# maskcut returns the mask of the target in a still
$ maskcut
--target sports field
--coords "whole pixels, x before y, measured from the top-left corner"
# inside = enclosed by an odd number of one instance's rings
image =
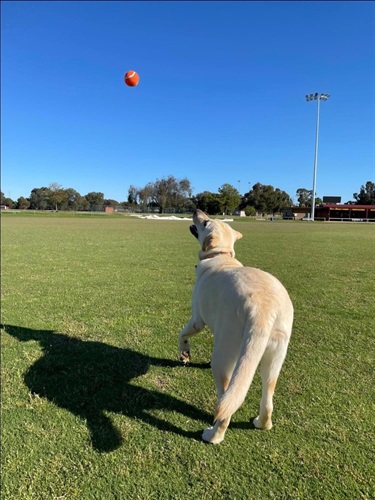
[[[216,396],[209,364],[213,336],[206,330],[192,340],[192,365],[184,368],[178,364],[178,332],[189,317],[198,245],[188,230],[190,222],[141,220],[128,217],[73,217],[9,214],[2,216],[2,322],[5,326],[2,336],[2,499],[237,499],[374,499],[374,412],[375,224],[342,224],[295,222],[253,222],[237,219],[231,225],[245,236],[236,244],[237,258],[245,264],[261,268],[277,276],[287,288],[295,306],[295,323],[289,350],[275,393],[272,431],[256,431],[248,421],[257,414],[260,397],[260,378],[257,374],[244,405],[234,416],[223,443],[217,446],[204,444],[200,439],[201,430],[211,425]]]

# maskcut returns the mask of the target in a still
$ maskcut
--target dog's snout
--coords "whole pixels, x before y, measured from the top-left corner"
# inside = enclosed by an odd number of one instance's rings
[[[191,225],[189,229],[190,229],[190,231],[193,235],[194,236],[197,238],[198,238],[198,233],[197,229],[195,225]]]

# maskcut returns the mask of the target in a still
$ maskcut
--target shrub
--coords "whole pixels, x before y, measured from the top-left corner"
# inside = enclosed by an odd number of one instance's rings
[[[249,206],[249,205],[245,207],[245,215],[248,216],[255,216],[256,214],[256,210],[253,206]]]

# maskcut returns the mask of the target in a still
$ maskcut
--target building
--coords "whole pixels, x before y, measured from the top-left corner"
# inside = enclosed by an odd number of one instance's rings
[[[300,220],[304,218],[308,218],[310,217],[311,209],[310,207],[304,207],[295,206],[291,207],[288,207],[283,209],[283,219],[298,220]]]
[[[352,221],[356,222],[369,221],[375,222],[375,205],[363,205],[329,204],[325,204],[315,207],[315,218],[319,220],[334,221]]]
[[[375,205],[360,205],[338,204],[323,204],[315,207],[315,214],[314,216],[315,220],[334,221],[370,222],[375,222]],[[286,207],[283,212],[283,218],[293,220],[310,219],[311,207]]]

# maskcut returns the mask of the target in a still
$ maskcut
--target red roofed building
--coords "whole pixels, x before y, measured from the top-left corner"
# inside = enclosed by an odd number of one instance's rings
[[[369,222],[375,222],[375,205],[361,205],[339,204],[323,204],[315,207],[315,220],[336,221]],[[311,207],[290,207],[285,209],[284,208],[283,218],[288,219],[310,219]]]
[[[325,204],[315,207],[315,219],[323,219],[327,221],[332,221],[336,220],[343,221],[371,221],[375,222],[375,205],[363,205],[329,204]]]

